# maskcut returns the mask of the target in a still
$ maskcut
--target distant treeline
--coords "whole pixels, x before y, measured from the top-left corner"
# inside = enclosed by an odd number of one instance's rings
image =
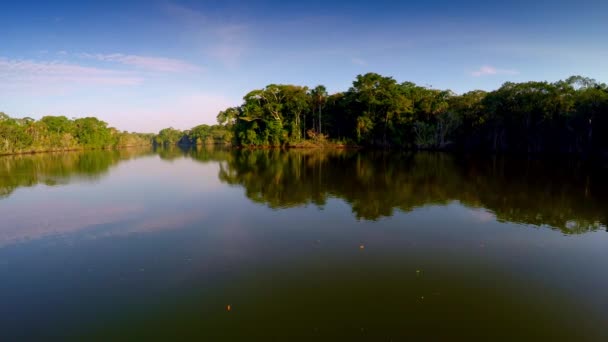
[[[167,128],[155,135],[120,132],[95,118],[68,119],[62,116],[47,116],[37,121],[29,118],[14,119],[0,112],[0,153],[11,153],[88,148],[102,148],[145,144],[168,145],[230,144],[238,146],[319,146],[334,144],[407,149],[532,153],[568,153],[590,155],[608,155],[608,86],[585,77],[575,76],[554,83],[544,82],[506,83],[497,90],[489,92],[477,90],[458,95],[449,90],[441,90],[420,86],[410,82],[399,83],[392,78],[373,73],[358,75],[348,91],[329,94],[323,85],[310,89],[305,86],[272,84],[245,94],[242,105],[221,111],[217,117],[218,125],[200,125],[185,131]]]
[[[72,120],[62,116],[46,116],[38,120],[27,118],[18,119],[9,117],[7,114],[0,112],[0,154],[7,154],[52,151],[61,151],[81,149],[93,149],[132,146],[151,145],[154,134],[146,134],[121,132],[94,117],[81,118]]]
[[[160,142],[229,141],[238,146],[294,146],[331,141],[335,143],[410,149],[445,149],[498,152],[602,154],[608,153],[608,86],[592,79],[576,76],[555,83],[544,82],[506,83],[497,90],[489,92],[477,90],[458,95],[449,90],[441,90],[420,86],[410,82],[399,83],[392,78],[373,73],[357,76],[351,88],[344,92],[328,94],[324,86],[318,86],[313,89],[304,86],[271,84],[262,89],[253,90],[244,96],[242,105],[222,111],[216,116],[220,125],[212,126],[203,125],[185,133],[170,129],[162,131],[156,139]]]
[[[228,145],[232,143],[233,139],[232,129],[229,127],[221,125],[210,125],[202,124],[189,130],[183,131],[172,128],[166,128],[161,130],[154,138],[155,145],[169,146],[178,145],[184,146],[217,144]]]

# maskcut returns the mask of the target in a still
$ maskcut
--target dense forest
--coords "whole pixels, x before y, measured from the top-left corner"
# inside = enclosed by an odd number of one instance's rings
[[[160,132],[157,142],[172,143],[181,141],[185,143],[203,142],[232,143],[238,146],[301,146],[335,144],[412,149],[442,149],[497,152],[603,154],[608,153],[608,86],[592,79],[576,76],[553,83],[545,82],[505,83],[497,90],[488,92],[477,90],[458,95],[449,90],[442,90],[420,86],[410,82],[398,83],[395,79],[372,73],[357,76],[351,87],[345,92],[329,94],[323,85],[310,89],[304,86],[271,84],[262,89],[253,90],[244,96],[242,105],[222,111],[217,116],[219,125],[211,126],[202,125],[184,133],[169,128]]]
[[[151,145],[154,134],[146,134],[121,132],[114,128],[108,126],[105,122],[93,117],[80,118],[71,120],[64,116],[46,116],[38,120],[30,118],[15,119],[0,111],[0,154],[8,154],[50,151],[60,151],[82,149],[92,149],[147,145]]]
[[[148,144],[163,145],[189,145],[218,144],[255,147],[279,146],[294,147],[310,147],[343,145],[418,150],[448,150],[525,153],[569,153],[583,155],[608,155],[608,85],[578,75],[558,82],[544,82],[506,83],[494,91],[475,90],[460,95],[449,91],[420,86],[410,82],[399,83],[395,79],[374,73],[358,75],[348,91],[329,94],[323,85],[311,89],[305,86],[272,84],[245,94],[242,105],[221,111],[217,116],[218,125],[200,125],[185,131],[167,128],[154,135],[122,132],[110,127],[104,122],[92,117],[71,120],[62,116],[47,116],[37,121],[30,118],[14,119],[0,112],[0,154],[88,148],[102,148]]]
[[[203,124],[186,131],[182,131],[172,128],[166,128],[161,130],[154,138],[154,145],[169,146],[180,145],[184,146],[197,145],[224,144],[225,145],[231,144],[233,140],[232,130],[228,127],[221,125],[209,125]]]

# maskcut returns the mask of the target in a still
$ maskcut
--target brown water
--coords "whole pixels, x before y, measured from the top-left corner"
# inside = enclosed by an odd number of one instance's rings
[[[76,339],[81,340],[165,340],[175,337],[209,340],[351,340],[398,341],[410,338],[426,340],[608,340],[608,168],[565,159],[558,161],[499,158],[475,158],[436,153],[392,153],[341,151],[239,151],[200,149],[99,151],[0,157],[0,340]]]

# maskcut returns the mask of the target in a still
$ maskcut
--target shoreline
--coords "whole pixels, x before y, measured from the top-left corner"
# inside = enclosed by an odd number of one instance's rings
[[[221,148],[239,150],[325,150],[329,151],[334,150],[340,150],[359,151],[363,150],[374,151],[386,151],[416,153],[417,152],[428,152],[447,153],[455,155],[468,156],[507,156],[511,157],[532,159],[536,158],[547,159],[561,158],[603,162],[608,161],[608,153],[600,154],[585,154],[570,152],[552,152],[522,153],[498,151],[469,151],[454,149],[418,149],[375,147],[357,145],[351,144],[329,143],[317,144],[319,143],[292,143],[278,146],[272,145],[244,145],[208,144],[197,144],[189,145],[177,144],[172,146],[180,148],[189,148],[203,146],[218,146]],[[128,145],[99,148],[78,148],[25,151],[9,153],[0,153],[0,157],[41,154],[50,153],[58,153],[99,150],[104,151],[125,149],[143,147],[148,147],[152,149],[159,147],[152,144],[143,144],[139,145]]]
[[[39,150],[28,151],[14,152],[8,153],[0,152],[0,157],[9,156],[26,155],[30,155],[48,153],[54,153],[73,152],[82,151],[105,150],[110,150],[131,148],[140,147],[144,147],[148,146],[152,148],[154,146],[151,144],[144,144],[140,145],[127,145],[110,147],[94,148],[89,148],[85,147],[79,148],[57,149]]]

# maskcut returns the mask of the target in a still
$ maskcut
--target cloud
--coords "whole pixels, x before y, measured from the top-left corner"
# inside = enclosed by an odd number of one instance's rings
[[[203,24],[207,22],[207,18],[200,12],[192,9],[191,8],[174,3],[168,2],[165,7],[166,10],[169,15],[182,20],[187,24],[195,23],[198,24]]]
[[[145,209],[140,205],[135,204],[129,205],[110,205],[102,207],[89,205],[76,201],[50,201],[42,206],[38,203],[32,203],[40,215],[31,215],[31,211],[23,209],[7,210],[0,211],[4,220],[11,223],[0,228],[0,247],[42,238],[49,236],[62,235],[79,232],[87,228],[91,228],[97,225],[117,223],[135,217]],[[69,211],[70,215],[64,215]]]
[[[218,38],[218,41],[207,49],[208,53],[212,56],[219,59],[223,63],[228,66],[233,67],[237,65],[247,49],[247,46],[243,38],[246,33],[246,27],[242,25],[227,25],[216,28],[215,32]]]
[[[553,44],[540,41],[536,41],[531,43],[505,43],[489,45],[485,45],[484,49],[495,53],[499,53],[503,55],[509,55],[527,58],[537,58],[543,60],[547,58],[551,58],[551,60],[565,60],[570,62],[575,61],[605,61],[608,57],[608,48],[604,46],[599,46],[596,44],[591,44],[581,41],[575,45]]]
[[[187,40],[192,42],[192,45],[199,48],[210,56],[218,60],[228,67],[235,67],[246,54],[249,49],[249,28],[241,22],[236,23],[232,22],[227,18],[220,18],[216,16],[207,16],[196,10],[170,2],[166,7],[166,13],[181,25],[184,29],[184,34]]]
[[[81,53],[76,55],[82,58],[89,58],[106,62],[115,62],[140,68],[154,71],[167,72],[193,72],[202,70],[199,66],[180,60],[176,59],[161,57],[144,56],[134,55],[127,55],[119,53],[109,54],[97,54]]]
[[[516,70],[508,69],[500,69],[487,65],[485,65],[476,70],[471,73],[472,76],[477,77],[493,75],[516,75],[520,73]]]
[[[352,64],[360,66],[364,66],[367,65],[366,61],[360,58],[356,58],[356,57],[351,59]]]
[[[476,221],[484,223],[496,220],[496,217],[494,213],[485,209],[479,208],[475,208],[477,209],[471,209],[468,211],[473,219]]]
[[[0,81],[11,86],[15,86],[32,85],[36,86],[66,84],[111,85],[138,85],[144,80],[130,72],[85,66],[59,61],[12,60],[0,57]]]

